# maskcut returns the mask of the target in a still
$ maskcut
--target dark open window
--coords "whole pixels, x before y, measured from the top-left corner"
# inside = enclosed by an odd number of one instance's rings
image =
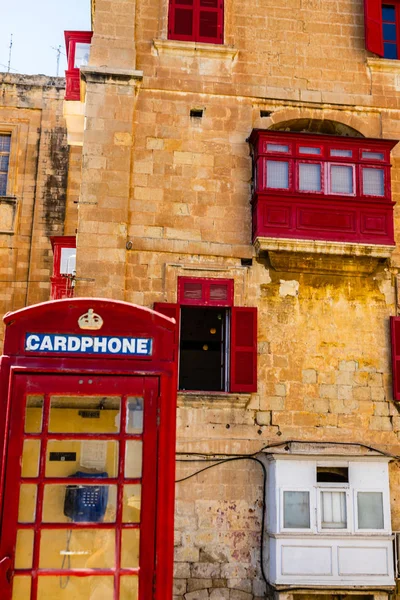
[[[168,38],[184,41],[190,41],[219,44],[223,44],[223,0],[170,0],[169,11]]]
[[[390,0],[386,1],[378,0],[364,0],[365,8],[365,18],[366,48],[379,56],[390,59],[398,59],[400,56],[400,2],[397,0]]]
[[[256,392],[257,378],[256,362],[257,352],[257,312],[255,308],[233,306],[233,280],[189,278],[181,277],[178,280],[178,304],[155,303],[155,310],[170,317],[174,317],[180,325],[179,342],[179,389],[188,391],[241,392]]]

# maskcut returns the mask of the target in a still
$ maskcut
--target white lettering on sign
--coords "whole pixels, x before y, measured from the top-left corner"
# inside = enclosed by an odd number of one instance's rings
[[[96,336],[84,336],[63,334],[27,333],[25,340],[25,350],[28,352],[37,352],[79,354],[133,355],[152,356],[152,339],[148,338],[143,338]]]

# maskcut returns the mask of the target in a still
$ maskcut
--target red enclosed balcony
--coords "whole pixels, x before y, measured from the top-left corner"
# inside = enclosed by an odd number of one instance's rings
[[[254,177],[252,200],[253,241],[259,253],[263,251],[299,251],[331,254],[366,255],[387,258],[394,247],[393,212],[394,203],[391,197],[390,152],[398,141],[282,132],[261,130],[253,130],[250,139],[253,157]]]
[[[93,33],[86,31],[64,31],[65,38],[68,67],[66,71],[66,89],[65,100],[80,101],[80,68],[88,64],[90,51],[90,46]]]

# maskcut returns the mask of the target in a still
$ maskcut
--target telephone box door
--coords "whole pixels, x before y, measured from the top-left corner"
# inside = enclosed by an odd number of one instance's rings
[[[147,600],[153,597],[155,506],[156,501],[158,378],[108,375],[32,375],[16,374],[13,385],[5,476],[3,532],[0,549],[0,587],[2,600]]]

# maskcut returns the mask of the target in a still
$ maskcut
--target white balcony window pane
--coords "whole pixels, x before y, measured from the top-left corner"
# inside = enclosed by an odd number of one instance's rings
[[[362,158],[365,159],[374,160],[378,160],[383,161],[384,159],[384,155],[383,153],[367,151],[363,151],[362,154]]]
[[[384,173],[383,169],[363,168],[363,193],[367,195],[380,196],[384,196]]]
[[[332,149],[330,152],[330,156],[335,157],[340,157],[351,158],[353,153],[352,152],[351,150],[339,149]]]
[[[309,492],[303,491],[285,491],[283,495],[284,513],[284,528],[301,529],[310,528],[310,503]]]
[[[270,152],[288,153],[289,151],[289,146],[287,145],[271,143],[268,143],[267,146],[267,151]]]
[[[347,527],[346,495],[345,492],[339,491],[325,491],[321,493],[321,527],[329,529],[343,529]]]
[[[354,190],[353,179],[353,167],[349,166],[341,165],[331,165],[331,192],[338,194],[353,194]]]
[[[288,189],[289,185],[289,166],[288,162],[268,160],[267,163],[267,188],[278,189]]]
[[[383,500],[383,494],[380,492],[358,492],[357,496],[358,518],[358,529],[384,529]]]
[[[299,191],[312,191],[317,192],[321,191],[321,164],[301,163],[299,165]]]
[[[90,48],[90,44],[78,42],[75,47],[75,55],[74,68],[80,68],[87,65],[89,61]]]
[[[320,155],[321,153],[321,149],[317,147],[299,147],[299,153],[304,154]]]

